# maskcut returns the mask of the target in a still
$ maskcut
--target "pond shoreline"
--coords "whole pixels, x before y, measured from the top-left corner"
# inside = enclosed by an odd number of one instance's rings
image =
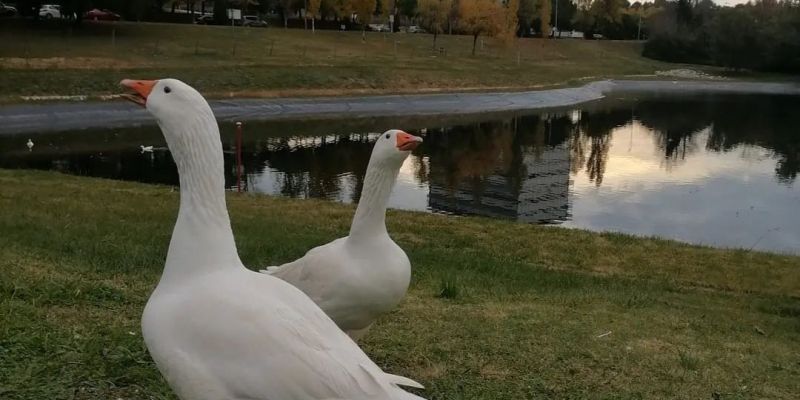
[[[420,116],[453,115],[532,110],[572,106],[600,99],[611,93],[645,93],[686,94],[699,93],[800,95],[800,85],[788,82],[617,80],[603,80],[577,87],[517,92],[454,93],[407,95],[385,95],[353,97],[230,99],[209,101],[218,119],[225,121],[259,121],[306,118],[357,118],[381,116]],[[35,104],[23,104],[0,106],[0,136],[36,132],[53,132],[93,128],[119,128],[154,124],[152,117],[144,110],[122,101]]]

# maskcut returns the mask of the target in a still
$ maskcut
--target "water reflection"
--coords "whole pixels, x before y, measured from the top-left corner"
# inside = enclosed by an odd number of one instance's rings
[[[800,217],[794,212],[800,204],[800,187],[795,183],[800,166],[800,135],[794,128],[800,119],[794,112],[800,105],[798,98],[775,96],[702,96],[681,98],[652,96],[638,99],[617,98],[575,109],[525,115],[504,115],[394,120],[314,121],[246,124],[244,160],[246,190],[295,197],[315,197],[347,202],[357,201],[375,132],[398,126],[425,137],[425,142],[404,165],[390,203],[392,207],[461,214],[472,214],[537,223],[553,223],[592,229],[659,235],[699,243],[798,252]],[[54,169],[76,174],[176,185],[178,177],[168,151],[158,150],[164,143],[156,127],[33,136],[36,146],[31,153],[23,146],[28,137],[0,137],[0,167]],[[233,126],[222,124],[227,185],[236,185],[232,150]],[[153,153],[140,153],[141,144],[157,146]]]

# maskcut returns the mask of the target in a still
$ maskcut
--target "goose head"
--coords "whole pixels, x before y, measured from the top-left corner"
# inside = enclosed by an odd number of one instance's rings
[[[176,79],[144,80],[137,80],[125,79],[119,83],[131,92],[123,96],[123,97],[143,107],[154,116],[166,137],[168,142],[175,139],[187,139],[176,137],[190,132],[182,127],[192,126],[192,121],[201,120],[205,122],[212,121],[216,124],[210,107],[200,93],[190,86]]]
[[[379,136],[375,143],[371,157],[371,163],[376,163],[383,165],[399,168],[408,156],[424,139],[407,133],[401,130],[392,129],[385,132]]]

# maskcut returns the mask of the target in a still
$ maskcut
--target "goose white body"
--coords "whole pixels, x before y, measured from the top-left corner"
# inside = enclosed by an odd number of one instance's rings
[[[390,238],[385,225],[385,214],[389,196],[396,180],[399,170],[409,151],[399,150],[396,143],[421,142],[422,139],[394,130],[385,133],[377,140],[370,159],[359,204],[354,217],[349,236],[312,249],[304,256],[296,261],[262,271],[287,281],[304,292],[335,321],[338,326],[354,339],[362,337],[379,316],[395,308],[403,298],[408,288],[411,274],[411,264],[405,252]]]
[[[185,280],[178,286],[160,284],[148,302],[142,319],[143,335],[149,351],[167,381],[179,397],[184,400],[255,399],[291,400],[298,399],[421,399],[399,388],[398,384],[415,385],[412,381],[384,373],[315,305],[302,292],[279,280],[266,275],[248,271],[242,266],[237,270],[214,272]]]
[[[123,85],[136,89],[146,101],[146,107],[157,119],[178,167],[181,187],[180,206],[162,277],[147,303],[142,318],[143,337],[152,358],[170,386],[182,400],[314,400],[321,399],[408,400],[422,398],[402,390],[399,385],[421,387],[418,383],[402,377],[385,373],[310,299],[298,289],[277,278],[247,270],[238,258],[225,202],[222,149],[217,124],[205,100],[193,89],[179,81],[169,79],[157,81],[123,81]]]

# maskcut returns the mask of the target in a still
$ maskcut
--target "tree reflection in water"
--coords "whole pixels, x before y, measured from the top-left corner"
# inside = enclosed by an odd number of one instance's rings
[[[367,121],[352,126],[330,121],[310,122],[248,123],[243,157],[247,189],[294,197],[318,197],[350,202],[357,201],[374,139],[378,133],[366,133],[369,129],[417,126],[409,131],[425,136],[425,143],[416,151],[401,174],[416,185],[409,190],[425,191],[428,208],[437,211],[495,216],[533,222],[558,222],[570,219],[570,182],[586,179],[597,190],[608,188],[604,180],[610,166],[608,158],[630,144],[614,138],[622,132],[646,136],[652,137],[652,159],[667,175],[680,169],[694,157],[735,152],[740,158],[760,160],[766,157],[775,159],[775,178],[784,185],[792,185],[800,170],[800,134],[797,130],[800,99],[777,96],[695,96],[683,98],[648,96],[632,99],[606,101],[572,110],[500,117],[472,117],[473,124],[460,117],[440,120]],[[77,174],[177,185],[177,176],[168,151],[140,154],[137,146],[163,143],[156,127],[34,136],[37,147],[29,153],[18,137],[0,137],[0,168],[55,169]],[[235,185],[232,126],[223,124],[227,184]]]

